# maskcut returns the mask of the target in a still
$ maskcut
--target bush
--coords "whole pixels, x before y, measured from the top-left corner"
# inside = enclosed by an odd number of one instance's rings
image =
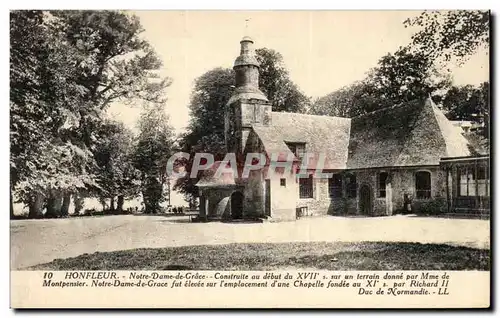
[[[434,215],[438,215],[443,214],[447,212],[447,202],[445,198],[444,198],[438,197],[440,198],[437,198],[425,201],[414,201],[413,203],[413,207],[418,214]]]

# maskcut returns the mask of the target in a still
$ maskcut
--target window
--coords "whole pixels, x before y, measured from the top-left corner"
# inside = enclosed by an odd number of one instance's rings
[[[285,178],[281,178],[280,181],[280,186],[285,187],[286,187],[286,179]]]
[[[328,179],[329,193],[330,198],[341,198],[342,196],[342,178],[341,174],[334,174],[331,176],[333,177]]]
[[[489,182],[485,167],[478,167],[477,174],[474,167],[466,167],[458,169],[459,179],[459,196],[489,196]]]
[[[388,173],[386,172],[380,172],[378,176],[378,193],[380,198],[385,198],[386,196],[386,186],[388,175]]]
[[[306,178],[299,178],[299,197],[302,198],[313,198],[313,180],[312,175],[310,175]]]
[[[416,198],[419,199],[423,199],[430,198],[431,196],[431,176],[430,172],[424,171],[420,171],[415,174],[416,180],[415,178]]]
[[[346,184],[346,193],[348,198],[356,198],[357,194],[357,189],[356,176],[353,174],[347,174],[345,178]]]
[[[302,159],[304,157],[305,151],[305,143],[286,143],[290,150],[298,159]]]
[[[460,185],[459,194],[461,196],[475,196],[476,192],[475,184],[475,180],[474,169],[461,168],[463,169],[459,169],[460,181],[459,180]]]
[[[478,191],[477,195],[480,196],[489,196],[489,179],[487,175],[486,168],[484,167],[478,167],[477,177]]]

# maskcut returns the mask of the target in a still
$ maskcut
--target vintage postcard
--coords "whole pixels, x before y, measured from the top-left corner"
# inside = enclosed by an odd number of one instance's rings
[[[10,15],[10,283],[11,308],[490,308],[490,66],[490,12],[469,10],[421,11],[70,11],[11,10]]]

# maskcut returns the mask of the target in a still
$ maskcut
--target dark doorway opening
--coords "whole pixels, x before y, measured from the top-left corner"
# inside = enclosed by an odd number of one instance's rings
[[[243,215],[243,195],[241,192],[237,191],[232,193],[231,198],[231,217],[234,219],[241,219]]]
[[[371,216],[372,214],[372,205],[371,190],[369,186],[367,185],[363,185],[360,187],[359,208],[360,214],[365,215]]]

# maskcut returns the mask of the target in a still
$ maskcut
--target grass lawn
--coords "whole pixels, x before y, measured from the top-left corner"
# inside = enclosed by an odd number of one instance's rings
[[[149,249],[145,248],[110,252],[99,252],[66,259],[57,259],[49,263],[36,266],[31,269],[39,270],[269,270],[292,269],[349,270],[490,270],[490,250],[435,244],[374,242],[349,243],[339,242],[332,243],[322,242],[301,242],[299,243],[263,243],[190,246]]]

